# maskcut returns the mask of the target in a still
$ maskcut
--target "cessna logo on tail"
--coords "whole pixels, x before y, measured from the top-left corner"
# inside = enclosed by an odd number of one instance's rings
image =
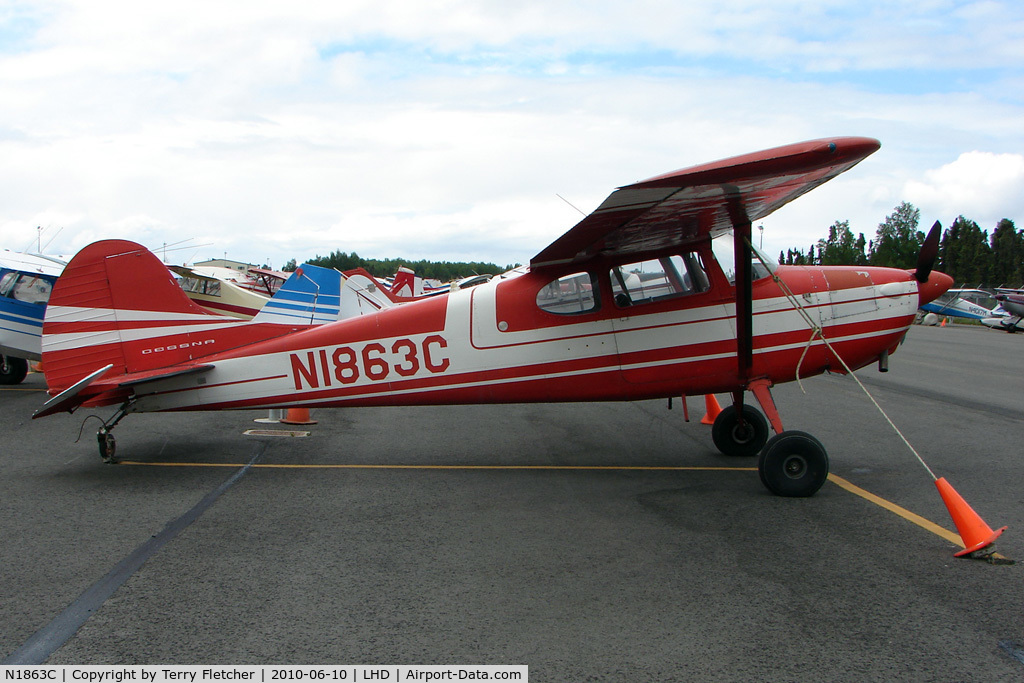
[[[430,334],[418,343],[411,339],[403,338],[388,342],[370,342],[359,345],[348,345],[289,354],[292,375],[296,390],[325,388],[338,384],[352,384],[364,377],[371,381],[383,381],[394,375],[400,378],[413,377],[423,369],[434,374],[444,373],[451,366],[446,351],[448,344],[444,337]]]
[[[215,343],[214,338],[201,341],[187,341],[175,344],[170,344],[163,346],[146,349],[141,350],[141,354],[144,355],[194,347],[200,347],[206,345]]]

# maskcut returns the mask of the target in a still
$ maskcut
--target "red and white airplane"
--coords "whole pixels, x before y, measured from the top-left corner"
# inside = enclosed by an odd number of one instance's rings
[[[85,407],[118,405],[118,411],[97,433],[102,456],[113,459],[113,426],[127,414],[136,412],[267,408],[629,400],[720,393],[733,395],[712,428],[714,444],[725,454],[759,455],[759,471],[766,488],[781,496],[812,496],[828,474],[828,456],[819,441],[804,432],[784,431],[769,390],[772,385],[832,370],[856,369],[877,361],[883,369],[912,323],[917,309],[952,285],[950,277],[931,271],[938,245],[938,227],[928,235],[916,271],[865,267],[785,267],[752,258],[751,223],[855,165],[880,147],[876,139],[836,138],[795,144],[681,170],[620,188],[592,213],[522,267],[478,286],[315,327],[228,321],[200,310],[177,287],[160,261],[138,244],[117,240],[93,243],[73,258],[54,288],[43,329],[43,364],[51,398],[33,417]],[[769,419],[743,400],[750,390]]]

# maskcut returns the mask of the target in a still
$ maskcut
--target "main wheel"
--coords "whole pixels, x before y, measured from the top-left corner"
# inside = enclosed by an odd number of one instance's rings
[[[729,405],[722,409],[712,425],[712,438],[715,445],[723,454],[733,456],[752,456],[758,454],[768,438],[769,429],[767,420],[757,409],[744,403],[742,413],[743,419],[741,424],[737,417],[736,405]]]
[[[785,431],[773,437],[769,441],[760,455],[758,467],[760,478],[768,490],[777,495],[788,497],[808,497],[817,492],[826,480],[829,472],[829,462],[827,454],[821,443],[811,435],[798,431]]]
[[[7,385],[11,385],[21,383],[27,375],[28,369],[28,363],[25,359],[12,357],[4,355],[0,355],[0,384]]]

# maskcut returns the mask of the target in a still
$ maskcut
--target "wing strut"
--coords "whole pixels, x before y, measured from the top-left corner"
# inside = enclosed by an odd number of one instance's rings
[[[739,189],[734,186],[727,185],[723,187],[726,194],[728,210],[733,228],[735,261],[736,315],[738,379],[740,386],[745,387],[748,383],[752,360],[752,251],[750,245],[752,225],[742,201]]]

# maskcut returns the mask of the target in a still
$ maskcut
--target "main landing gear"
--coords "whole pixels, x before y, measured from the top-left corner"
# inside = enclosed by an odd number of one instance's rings
[[[769,390],[769,384],[765,380],[751,383],[750,388],[767,414],[768,419],[752,406],[742,403],[742,392],[734,392],[734,403],[722,409],[712,425],[712,437],[716,446],[723,454],[733,456],[758,456],[758,472],[763,485],[774,494],[787,497],[808,497],[814,495],[826,481],[829,470],[829,460],[824,447],[816,438],[802,431],[784,431]],[[769,441],[769,422],[776,433]]]
[[[23,381],[27,375],[28,369],[28,363],[25,359],[12,357],[4,355],[0,355],[0,384],[5,385],[12,385],[17,384]]]

